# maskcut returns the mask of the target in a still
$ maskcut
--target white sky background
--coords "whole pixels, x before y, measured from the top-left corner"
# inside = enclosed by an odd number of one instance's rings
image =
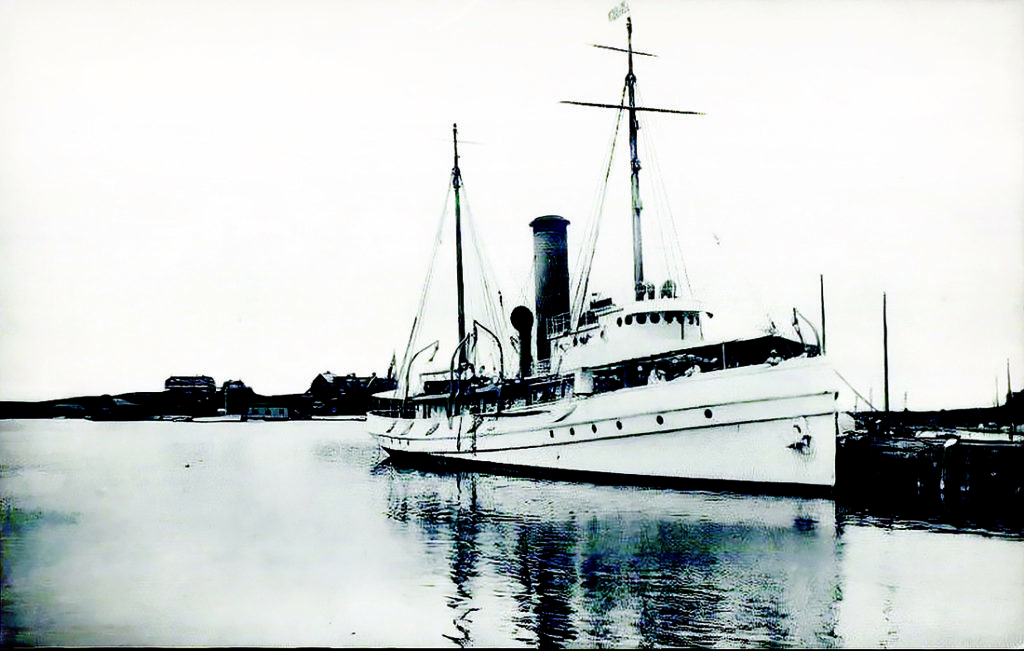
[[[478,229],[507,296],[518,297],[532,261],[529,220],[551,212],[570,218],[570,247],[582,236],[607,151],[615,112],[559,105],[561,99],[616,102],[625,72],[623,56],[588,47],[589,42],[624,46],[625,19],[608,23],[612,1],[518,2],[143,2],[0,2],[0,399],[31,399],[159,389],[171,373],[242,379],[261,393],[302,392],[320,371],[384,373],[393,351],[404,350],[451,168],[450,123],[460,124],[462,167]],[[660,55],[636,61],[640,92],[647,105],[707,112],[705,116],[653,116],[646,119],[692,278],[714,304],[717,323],[739,316],[760,327],[765,307],[785,326],[792,306],[818,321],[818,274],[825,275],[829,356],[842,374],[881,404],[881,294],[888,293],[892,407],[917,409],[986,405],[1005,392],[1007,358],[1018,389],[1024,376],[1024,2],[633,0],[635,48]],[[629,284],[628,206],[611,196],[598,255],[599,280]],[[616,188],[629,188],[625,161],[619,161]],[[655,168],[640,149],[646,181]]]

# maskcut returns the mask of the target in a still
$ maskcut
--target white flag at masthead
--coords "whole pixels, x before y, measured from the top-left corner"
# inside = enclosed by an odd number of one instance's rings
[[[622,2],[611,10],[608,15],[609,21],[613,21],[625,14],[629,14],[629,7],[627,2],[624,0]]]

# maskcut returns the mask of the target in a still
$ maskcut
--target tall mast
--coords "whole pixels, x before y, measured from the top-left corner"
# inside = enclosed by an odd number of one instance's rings
[[[466,332],[464,302],[464,278],[462,252],[460,190],[462,183],[457,146],[457,124],[453,124],[454,163],[452,173],[452,183],[455,199],[455,237],[456,259],[457,302],[458,316],[458,337],[457,341],[461,343],[466,338]],[[461,346],[459,350],[459,366],[465,365],[467,361],[465,347]]]
[[[883,361],[884,411],[888,413],[890,409],[889,398],[889,368],[888,345],[887,311],[886,306],[886,295],[883,291]]]
[[[637,148],[637,135],[639,128],[636,114],[641,111],[690,115],[705,115],[701,112],[636,106],[635,94],[636,78],[633,69],[633,56],[657,56],[650,53],[632,50],[632,29],[631,18],[627,16],[627,35],[628,45],[627,49],[603,45],[594,45],[594,47],[628,53],[628,72],[625,80],[628,104],[613,104],[565,100],[561,103],[583,106],[624,110],[628,111],[631,161],[631,194],[634,268],[634,288],[643,287],[644,278],[642,250],[642,235],[640,218],[642,209],[639,191],[639,172],[641,168]],[[614,11],[608,15],[610,19],[615,20],[625,12]]]
[[[638,155],[637,135],[639,128],[636,111],[635,98],[636,77],[633,70],[632,30],[631,17],[627,17],[628,72],[625,80],[628,97],[629,137],[631,160],[631,196],[633,241],[634,291],[639,292],[643,286],[644,278],[643,270],[641,216],[642,205],[639,193],[639,173],[641,168]]]
[[[821,319],[821,350],[820,352],[823,356],[826,352],[826,338],[825,315],[825,302],[823,278],[823,274],[819,274],[820,288],[820,297]]]

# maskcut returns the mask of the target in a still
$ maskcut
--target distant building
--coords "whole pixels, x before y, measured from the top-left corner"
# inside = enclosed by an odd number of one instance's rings
[[[249,405],[253,403],[256,399],[254,391],[241,380],[226,380],[221,387],[221,392],[223,400],[221,407],[225,413],[232,414],[245,414]]]
[[[316,376],[308,389],[307,393],[318,399],[327,399],[337,397],[342,394],[362,390],[367,383],[372,380],[374,376],[370,378],[359,377],[354,374],[339,375],[326,371]]]
[[[280,406],[258,405],[249,407],[245,415],[245,420],[289,420],[289,411],[287,407]]]
[[[214,393],[217,389],[216,384],[213,378],[208,376],[170,376],[165,382],[165,390],[168,391],[194,393]]]
[[[312,410],[314,414],[338,415],[343,414],[365,414],[369,406],[371,393],[393,389],[395,385],[394,379],[380,378],[375,374],[368,376],[358,376],[354,374],[340,375],[325,371],[314,378],[304,397],[312,401]]]

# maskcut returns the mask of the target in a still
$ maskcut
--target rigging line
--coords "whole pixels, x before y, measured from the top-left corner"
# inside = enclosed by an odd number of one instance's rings
[[[487,316],[481,321],[495,329],[503,339],[506,335],[501,310],[495,300],[497,289],[496,276],[488,260],[483,254],[472,211],[469,206],[468,193],[463,192],[466,210],[465,222],[480,273],[482,292],[481,301],[482,305],[481,312]],[[501,368],[503,374],[505,369]]]
[[[418,336],[425,305],[432,279],[439,251],[443,238],[443,230],[452,193],[451,185],[449,183],[434,240],[434,244],[423,285],[421,290],[419,303],[410,333],[405,352],[403,356],[399,376],[399,385],[404,384],[403,379],[407,370],[407,365],[412,363],[409,355]],[[404,385],[398,388],[405,389]]]
[[[575,298],[578,282],[581,277],[585,261],[586,253],[589,247],[588,244],[592,238],[594,226],[594,216],[597,212],[601,187],[600,180],[593,187],[591,191],[588,211],[585,213],[588,218],[584,229],[582,230],[580,240],[575,249],[575,254],[572,269],[572,273],[571,278],[577,280],[573,284],[573,298]]]
[[[664,216],[659,216],[664,229],[663,221],[667,219],[672,236],[669,240],[670,247],[665,250],[666,258],[671,261],[672,274],[674,278],[682,278],[685,282],[690,295],[693,296],[693,290],[686,266],[686,260],[683,254],[681,240],[678,232],[666,183],[653,137],[649,137],[644,133],[645,146],[649,149],[654,175],[660,182],[654,185],[656,195],[662,204],[664,211]],[[646,120],[643,121],[644,130],[648,130]]]
[[[592,196],[587,227],[579,249],[574,269],[577,280],[583,278],[588,254],[592,255],[594,249],[599,228],[601,206],[603,201],[603,196],[607,189],[607,172],[604,179],[598,176],[599,181],[595,184]],[[610,136],[606,149],[614,152],[615,145],[623,113],[619,111],[616,115],[616,127]],[[620,98],[620,103],[625,101],[626,94],[628,86],[624,85]],[[602,167],[606,167],[602,161]]]
[[[575,278],[581,279],[587,252],[596,245],[596,234],[594,230],[598,228],[599,214],[602,198],[602,194],[606,187],[606,180],[602,180],[598,175],[598,181],[595,185],[591,197],[590,211],[587,213],[590,218],[579,249],[574,266]],[[616,114],[616,127],[610,136],[605,149],[613,152],[618,132],[618,123],[621,119],[621,111]],[[624,85],[619,103],[624,102],[628,86]],[[605,167],[602,160],[601,168]]]
[[[655,202],[658,208],[655,216],[662,243],[662,256],[665,263],[666,270],[670,278],[677,279],[681,277],[679,262],[681,255],[678,249],[679,245],[678,239],[672,238],[665,222],[671,221],[671,210],[667,192],[665,178],[653,143],[654,139],[645,133],[643,137],[649,152],[648,158],[651,162],[651,170],[652,186]]]
[[[651,158],[656,176],[660,179],[661,184],[655,186],[655,191],[660,193],[660,198],[663,203],[665,212],[672,235],[671,242],[671,247],[668,252],[675,266],[673,271],[674,277],[683,279],[691,296],[694,295],[693,288],[686,265],[686,258],[682,250],[682,243],[672,209],[672,203],[668,195],[668,191],[654,139],[645,135],[645,144],[651,151]]]
[[[877,407],[876,407],[866,398],[860,393],[857,390],[847,379],[840,374],[837,370],[833,369],[833,371],[850,389],[874,411],[878,411]]]
[[[690,281],[689,272],[686,267],[686,257],[683,253],[682,243],[676,223],[676,218],[672,211],[672,203],[669,198],[668,185],[665,180],[665,175],[657,157],[657,149],[651,137],[647,145],[651,151],[651,158],[656,175],[663,184],[658,188],[665,206],[665,211],[672,233],[671,241],[672,247],[670,251],[675,266],[674,271],[675,277],[682,278],[691,297],[693,296],[693,287]]]
[[[648,135],[649,126],[642,116],[638,116],[638,129],[644,146],[648,152],[645,158],[648,163],[651,172],[648,176],[649,181],[645,184],[652,190],[654,210],[647,213],[649,217],[644,224],[649,224],[652,216],[658,232],[662,261],[665,267],[665,272],[670,279],[674,274],[673,265],[669,255],[669,248],[671,244],[667,239],[667,235],[664,226],[664,217],[661,196],[658,192],[659,186],[665,182],[660,176],[660,171]],[[636,88],[637,99],[642,101],[640,91]]]
[[[588,217],[585,228],[582,232],[580,241],[576,248],[571,278],[576,281],[572,284],[572,299],[575,303],[576,294],[579,288],[579,282],[582,276],[588,249],[590,249],[594,231],[597,212],[600,200],[601,182],[597,181],[592,188],[588,212],[586,213]],[[572,304],[569,311],[571,316],[572,310]]]
[[[503,333],[504,320],[501,315],[501,309],[495,299],[499,292],[496,275],[489,261],[484,255],[476,228],[474,219],[470,218],[468,224],[473,248],[481,274],[481,280],[483,291],[483,307],[486,315],[485,322],[489,321],[491,327]]]
[[[593,237],[587,248],[582,271],[579,275],[570,315],[570,327],[574,328],[582,314],[589,285],[589,280],[604,208],[617,139],[622,122],[623,110],[617,111],[617,117],[604,177],[601,187],[600,198],[596,214],[593,220]],[[625,97],[628,86],[623,86],[622,96]]]
[[[652,189],[653,199],[656,209],[647,213],[653,217],[658,231],[658,235],[661,246],[661,257],[665,267],[665,272],[670,279],[676,274],[673,262],[670,258],[670,249],[673,243],[668,240],[664,222],[664,203],[658,189],[664,182],[653,151],[646,133],[648,128],[646,122],[641,122],[641,136],[648,151],[647,160],[651,161],[649,165],[651,173],[648,177],[652,180],[648,185]]]

